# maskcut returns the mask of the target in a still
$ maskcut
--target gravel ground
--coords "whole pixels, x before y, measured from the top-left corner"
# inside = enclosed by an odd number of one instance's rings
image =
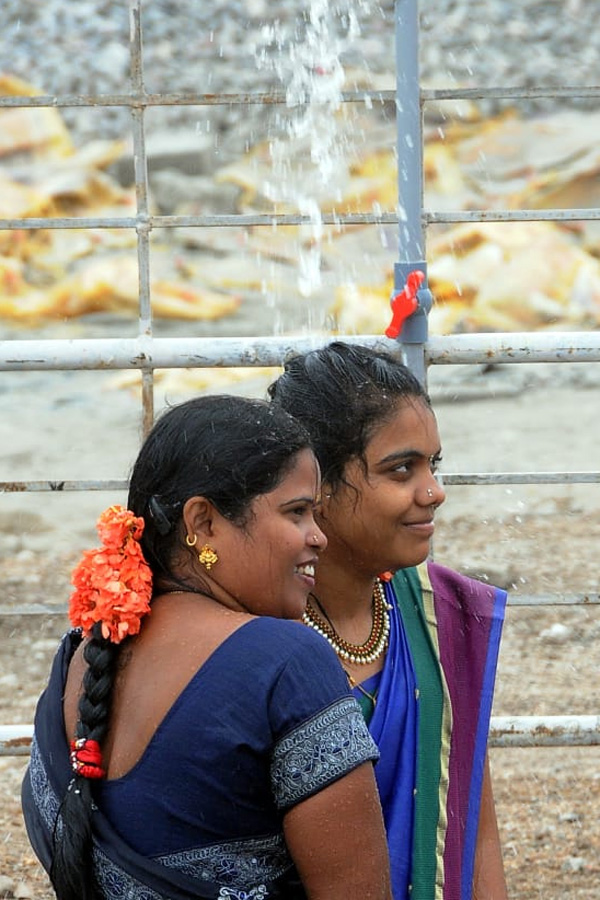
[[[421,77],[429,87],[590,85],[596,82],[600,42],[593,0],[488,0],[475,8],[464,0],[421,0]],[[493,750],[492,763],[511,900],[596,900],[600,895],[600,757],[597,747],[554,750]],[[483,502],[480,494],[452,494],[435,543],[439,560],[484,575],[517,591],[587,591],[597,586],[600,572],[597,549],[600,527],[592,490],[515,495]],[[217,0],[180,4],[154,1],[143,8],[146,86],[149,91],[220,91],[261,90],[280,85],[271,50],[279,42],[289,55],[306,29],[305,6],[294,0],[279,0],[275,24],[267,0]],[[128,74],[128,3],[57,0],[3,0],[0,57],[4,71],[20,76],[47,94],[122,92]],[[511,607],[505,632],[495,706],[495,714],[597,714],[600,700],[596,646],[600,631],[598,606],[573,609]],[[513,468],[594,468],[588,446],[597,446],[597,379],[592,379],[575,404],[566,386],[538,382],[535,390],[508,409],[500,397],[439,407],[443,435],[448,435],[448,469],[458,471],[485,469],[466,436],[485,432],[484,421],[498,424],[497,444],[486,466],[501,471],[517,455]],[[72,559],[42,524],[35,512],[18,514],[24,537],[15,535],[9,506],[0,523],[0,581],[4,588],[3,604],[65,601]],[[1,617],[0,701],[4,721],[29,722],[64,620],[37,616]],[[0,758],[0,896],[49,900],[52,894],[28,847],[21,819],[18,795],[24,760]],[[380,77],[393,72],[393,2],[373,3],[356,1],[360,34],[347,41],[347,16],[331,14],[344,66]],[[65,109],[65,119],[77,143],[126,135],[130,118],[126,109],[87,110]],[[223,144],[242,146],[262,124],[259,115],[247,122],[233,109],[211,108],[206,120]],[[148,123],[196,128],[197,113],[184,109],[148,112]],[[547,100],[519,104],[523,114],[539,114],[551,108]],[[31,459],[50,461],[46,443],[27,449]],[[562,460],[545,466],[547,452],[559,448]],[[575,420],[564,427],[561,417],[571,404]],[[522,407],[522,419],[511,421],[515,406]],[[499,101],[484,108],[491,112],[503,107]],[[277,26],[268,40],[264,25]],[[577,108],[586,109],[584,101],[568,101]]]
[[[507,876],[511,900],[597,900],[600,871],[600,824],[597,812],[600,801],[600,760],[597,747],[566,749],[493,749],[491,759]],[[564,610],[511,607],[504,634],[494,714],[592,714],[598,711],[600,701],[597,656],[593,651],[600,637],[600,612],[599,607]],[[525,516],[519,532],[509,520],[485,531],[486,539],[474,533],[472,517],[460,517],[440,526],[437,547],[438,558],[456,566],[467,556],[491,554],[506,540],[521,541],[523,560],[530,550],[536,562],[522,568],[531,591],[544,591],[550,581],[555,590],[575,590],[588,580],[573,578],[584,570],[596,584],[600,575],[600,563],[589,556],[589,545],[600,540],[600,522],[587,523],[567,513],[560,516]],[[35,616],[1,618],[0,637],[3,649],[0,677],[0,704],[9,722],[29,721],[57,641],[64,628],[64,619]],[[46,881],[29,848],[20,814],[19,789],[25,760],[0,758],[0,896],[52,900]],[[24,550],[19,558],[0,563],[0,580],[11,585],[11,600],[36,603],[41,597],[63,602],[68,590],[66,574],[73,560],[45,554],[29,554]],[[568,542],[560,537],[568,532]]]
[[[279,0],[274,18],[268,0],[216,0],[183,4],[154,0],[143,5],[142,16],[146,86],[149,91],[237,92],[282,87],[276,71],[291,71],[284,65],[256,65],[259,57],[286,59],[290,49],[301,45],[311,10],[314,22],[321,22],[338,44],[343,65],[377,74],[394,73],[394,0],[340,0],[331,6],[320,1]],[[421,0],[419,7],[421,23],[420,62],[422,83],[432,87],[521,86],[531,87],[584,86],[597,83],[597,62],[600,51],[600,31],[594,27],[596,0],[487,0],[476,15],[467,0]],[[129,71],[129,19],[127,2],[48,0],[3,0],[0,51],[3,68],[35,84],[45,94],[122,93]],[[126,108],[100,111],[65,110],[65,118],[71,130],[82,141],[94,137],[120,137],[127,133],[129,118]],[[236,110],[210,110],[214,126],[227,140],[248,131]],[[183,109],[150,113],[153,122],[195,123],[198,113]],[[556,105],[555,101],[531,100],[519,106],[524,114],[546,111]],[[356,11],[358,32],[348,37],[348,9]],[[265,37],[265,25],[275,29],[273,41]],[[499,110],[501,102],[484,106],[487,111]],[[583,109],[585,101],[571,99],[570,103]],[[313,38],[321,31],[314,25]]]

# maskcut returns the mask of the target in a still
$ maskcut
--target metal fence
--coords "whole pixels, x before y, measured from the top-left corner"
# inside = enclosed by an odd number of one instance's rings
[[[159,106],[226,106],[272,105],[286,103],[283,93],[253,94],[147,93],[142,55],[141,0],[130,0],[131,89],[123,94],[92,96],[0,96],[0,110],[12,107],[127,107],[131,110],[136,202],[135,214],[119,217],[0,219],[0,230],[75,229],[135,229],[139,278],[139,312],[137,336],[131,338],[12,340],[0,343],[0,371],[137,369],[142,373],[141,405],[144,430],[149,428],[154,418],[154,371],[159,368],[256,367],[280,365],[288,355],[315,347],[314,338],[258,337],[252,338],[154,337],[150,281],[150,235],[154,229],[310,225],[310,217],[295,214],[164,216],[150,213],[145,121],[146,110]],[[410,170],[409,189],[399,180],[400,205],[405,211],[402,222],[406,234],[396,268],[396,289],[401,290],[408,271],[420,266],[426,273],[425,246],[427,229],[430,224],[467,222],[560,221],[600,219],[600,208],[574,209],[439,212],[423,209],[422,116],[427,103],[439,100],[562,97],[600,98],[600,87],[548,89],[536,88],[510,88],[427,90],[420,87],[418,68],[418,0],[396,0],[397,91],[361,91],[343,93],[341,101],[396,104],[398,136],[410,135],[411,152],[404,163]],[[558,362],[573,365],[582,362],[600,362],[600,332],[427,335],[425,322],[416,336],[405,328],[396,343],[376,335],[336,336],[342,340],[372,345],[381,342],[401,357],[424,379],[428,366],[466,364]],[[494,717],[490,737],[491,746],[518,746],[579,745],[600,743],[600,716]],[[464,473],[443,475],[446,485],[568,484],[600,484],[600,471],[563,472]],[[0,482],[0,491],[46,492],[65,491],[123,490],[125,481],[87,480]],[[30,725],[0,725],[0,755],[26,755],[29,751]],[[511,597],[509,603],[524,606],[599,604],[600,594],[590,593],[565,596],[537,595]],[[397,213],[323,215],[323,225],[364,225],[401,224]],[[56,607],[33,606],[14,608],[0,605],[0,615],[57,614]]]

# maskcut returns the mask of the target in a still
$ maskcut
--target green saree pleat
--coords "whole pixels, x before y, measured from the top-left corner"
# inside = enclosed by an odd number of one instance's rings
[[[449,700],[438,662],[438,652],[435,644],[435,619],[429,585],[420,579],[417,569],[399,570],[394,577],[393,583],[403,624],[411,650],[412,658],[418,686],[418,744],[413,843],[412,885],[411,897],[415,900],[429,900],[443,897],[443,846],[446,822],[440,821],[440,810],[446,808],[439,793],[447,782],[448,738],[444,739],[443,732],[450,713]]]

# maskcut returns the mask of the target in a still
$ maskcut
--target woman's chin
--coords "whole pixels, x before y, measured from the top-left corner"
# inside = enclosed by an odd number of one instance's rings
[[[424,562],[428,557],[430,550],[430,545],[429,542],[421,550],[409,554],[403,553],[400,559],[397,558],[391,565],[386,566],[384,570],[393,572],[400,569],[410,568],[418,565]]]

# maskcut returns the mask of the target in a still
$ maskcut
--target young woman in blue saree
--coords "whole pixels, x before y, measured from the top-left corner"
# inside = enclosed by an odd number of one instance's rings
[[[288,359],[283,375],[269,388],[272,403],[294,415],[309,430],[324,481],[318,521],[328,538],[303,620],[325,637],[338,655],[382,756],[375,767],[389,845],[394,900],[506,900],[506,889],[487,758],[487,737],[506,594],[427,560],[434,529],[435,512],[446,497],[435,472],[441,459],[440,437],[428,397],[410,371],[385,352],[335,342],[321,349]]]
[[[333,650],[300,622],[325,538],[313,517],[321,476],[305,430],[287,414],[263,402],[231,397],[203,397],[170,409],[159,419],[141,449],[132,472],[127,509],[112,506],[98,520],[101,548],[87,552],[74,573],[70,613],[75,628],[61,641],[47,687],[38,704],[30,764],[22,786],[23,810],[30,840],[60,900],[226,900],[294,900],[391,900],[384,825],[372,769],[378,753]]]

